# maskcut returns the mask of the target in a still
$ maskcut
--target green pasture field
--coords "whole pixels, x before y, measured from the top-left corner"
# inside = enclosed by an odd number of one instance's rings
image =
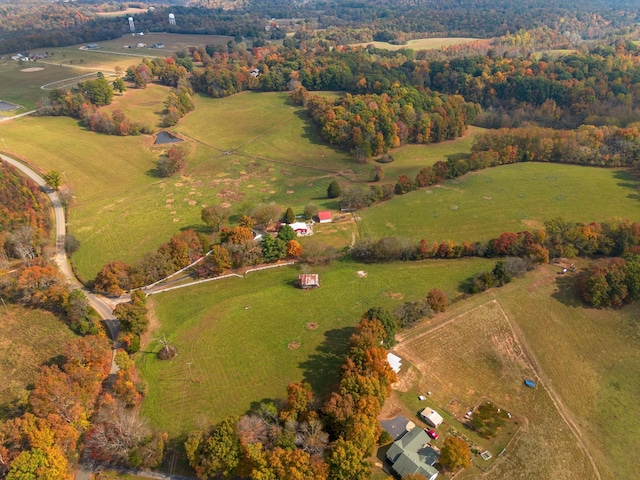
[[[144,89],[135,89],[128,81],[127,90],[121,95],[117,92],[114,93],[113,102],[109,105],[104,107],[105,111],[113,112],[115,110],[121,110],[131,122],[138,122],[149,126],[154,130],[161,129],[161,121],[163,116],[164,104],[171,90],[170,87],[163,86],[156,84],[150,84]]]
[[[354,46],[365,46],[372,45],[376,48],[385,49],[394,51],[402,49],[423,50],[428,50],[468,43],[481,40],[477,38],[453,38],[428,38],[409,40],[405,45],[397,45],[386,42],[375,41],[352,44]]]
[[[458,242],[466,241],[470,242],[486,240],[506,231],[534,230],[543,227],[543,222],[558,217],[571,221],[600,222],[617,218],[640,219],[640,203],[636,193],[640,183],[633,171],[556,164],[520,163],[482,170],[444,183],[443,185],[415,191],[358,212],[362,218],[361,234],[377,237],[396,235],[430,241],[452,240]]]
[[[377,163],[374,164],[382,167],[385,174],[385,181],[396,181],[400,175],[406,175],[413,179],[422,168],[432,165],[439,161],[446,161],[449,156],[470,154],[474,138],[477,134],[485,132],[486,129],[474,126],[470,126],[464,136],[457,139],[442,142],[423,145],[413,144],[407,144],[397,148],[392,149],[389,153],[394,158],[393,162],[385,164]]]
[[[136,362],[150,387],[141,410],[153,425],[174,435],[183,434],[206,420],[216,422],[232,414],[244,414],[254,403],[266,398],[283,398],[288,383],[307,379],[320,395],[326,394],[338,378],[340,365],[344,360],[348,339],[363,312],[373,306],[393,307],[402,302],[425,297],[431,288],[440,287],[451,296],[457,295],[459,285],[472,275],[489,267],[493,261],[474,259],[370,265],[340,261],[332,266],[308,270],[320,274],[321,288],[301,291],[295,284],[300,270],[294,267],[283,267],[250,274],[244,278],[230,278],[150,296],[150,307],[154,313],[152,337],[163,333],[178,350],[178,356],[172,361],[159,361],[155,354],[159,347],[153,343],[144,347]],[[368,274],[362,279],[356,274],[362,269]]]
[[[344,153],[324,145],[302,115],[302,108],[291,105],[285,93],[246,93],[222,99],[195,97],[196,109],[181,121],[174,131],[186,137],[190,153],[186,175],[163,179],[153,176],[154,163],[166,147],[154,147],[152,136],[124,137],[100,135],[81,129],[75,120],[66,118],[22,118],[3,125],[4,150],[26,160],[45,171],[56,169],[63,172],[63,188],[70,187],[74,198],[68,230],[81,241],[81,247],[74,255],[74,262],[82,278],[91,280],[105,263],[118,259],[131,262],[154,250],[182,228],[203,228],[200,213],[202,206],[214,203],[224,203],[238,208],[247,203],[274,202],[285,207],[293,206],[298,214],[308,202],[316,202],[322,207],[337,208],[337,201],[326,199],[326,187],[339,172],[347,179],[367,175],[371,166],[361,166]],[[153,86],[144,90],[128,89],[121,100],[116,94],[116,100],[133,120],[153,122],[157,117],[158,105],[168,90]]]
[[[45,64],[41,62],[28,62],[22,63],[10,60],[0,60],[0,99],[25,107],[9,112],[1,112],[6,116],[23,113],[36,108],[36,102],[49,93],[40,88],[42,85],[90,73],[77,67],[62,67],[58,65]],[[30,68],[42,68],[43,70],[32,72],[21,71]]]
[[[2,324],[0,331],[0,344],[5,355],[0,358],[0,376],[3,380],[0,384],[0,420],[11,410],[3,408],[13,402],[24,403],[28,394],[27,387],[35,382],[39,366],[63,353],[62,347],[66,342],[75,336],[64,323],[53,314],[40,309],[28,308],[11,304],[3,304],[0,308],[0,320]]]

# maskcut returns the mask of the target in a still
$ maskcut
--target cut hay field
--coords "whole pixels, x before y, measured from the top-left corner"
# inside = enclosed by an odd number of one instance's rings
[[[13,402],[20,404],[26,400],[28,386],[34,383],[39,368],[42,364],[51,360],[63,353],[61,348],[64,343],[75,336],[69,328],[54,315],[42,310],[22,307],[17,305],[9,304],[0,307],[0,317],[2,324],[0,331],[0,346],[3,354],[0,358],[0,376],[3,380],[0,384],[0,420],[11,410],[2,408]]]
[[[555,164],[521,163],[482,170],[444,183],[443,185],[415,191],[361,211],[361,233],[376,236],[396,235],[430,241],[452,240],[457,242],[486,240],[506,231],[534,230],[543,227],[543,222],[558,217],[573,221],[600,222],[617,218],[628,218],[635,221],[640,220],[640,202],[638,198],[639,178],[630,171]]]
[[[436,49],[449,46],[469,43],[481,40],[477,38],[460,38],[453,37],[449,38],[427,38],[410,40],[405,44],[401,45],[391,44],[387,42],[374,41],[372,42],[365,42],[353,44],[353,46],[365,46],[372,45],[376,48],[385,49],[394,51],[403,49],[420,50],[425,50]]]
[[[283,398],[288,383],[306,379],[323,395],[336,380],[346,352],[346,343],[362,313],[372,306],[393,307],[401,302],[422,298],[436,285],[454,297],[459,285],[471,275],[488,267],[492,262],[480,258],[448,262],[419,262],[372,265],[344,262],[313,270],[321,274],[321,288],[304,292],[294,285],[300,270],[290,266],[250,274],[243,279],[231,278],[152,296],[150,302],[154,315],[152,336],[162,333],[178,348],[179,355],[172,361],[159,361],[153,352],[159,348],[154,345],[148,346],[138,356],[137,364],[149,386],[149,392],[143,403],[143,412],[153,425],[176,435],[189,431],[204,420],[218,421],[230,414],[241,414],[264,398]],[[367,272],[365,279],[357,276],[359,269]]]
[[[432,391],[429,401],[447,416],[466,411],[486,397],[525,421],[502,457],[491,464],[475,459],[473,469],[463,474],[460,478],[473,478],[482,473],[478,467],[492,468],[489,479],[527,479],[534,473],[539,478],[560,478],[569,480],[634,478],[640,466],[637,456],[627,454],[640,446],[640,409],[636,400],[640,389],[640,359],[637,354],[640,336],[637,320],[640,310],[638,305],[615,311],[603,311],[585,308],[576,300],[573,288],[574,276],[557,276],[557,269],[548,265],[507,286],[461,302],[436,325],[423,325],[402,333],[396,352],[412,364],[401,375],[402,392],[393,393],[390,404],[412,416],[420,406],[416,394]],[[524,388],[523,378],[534,378],[539,383],[535,389]],[[588,455],[592,457],[600,474],[596,475]],[[462,427],[462,432],[474,440],[474,434]],[[494,457],[500,452],[489,448]]]
[[[168,87],[156,84],[150,84],[144,89],[135,89],[129,84],[127,89],[122,95],[115,93],[111,104],[103,108],[105,111],[112,112],[117,109],[123,111],[129,120],[133,122],[139,122],[149,126],[154,130],[161,129],[161,122],[163,115],[164,103],[168,96],[171,89]]]

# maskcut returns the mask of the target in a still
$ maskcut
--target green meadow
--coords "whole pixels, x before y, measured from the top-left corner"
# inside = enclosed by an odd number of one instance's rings
[[[492,265],[490,260],[473,258],[453,261],[434,261],[370,265],[348,262],[337,262],[329,267],[313,268],[308,272],[320,274],[321,288],[301,291],[296,285],[299,268],[283,267],[249,274],[244,278],[230,278],[150,296],[154,328],[151,336],[165,335],[178,349],[178,356],[170,361],[159,361],[155,354],[159,347],[153,343],[139,352],[137,363],[150,388],[143,404],[143,413],[154,425],[174,435],[188,432],[203,420],[218,421],[231,414],[241,414],[264,398],[283,398],[288,383],[307,379],[319,395],[325,395],[339,378],[339,368],[345,357],[348,339],[363,312],[374,305],[392,308],[402,302],[424,298],[432,287],[443,288],[451,298],[458,295],[458,288],[466,279]],[[359,277],[357,271],[364,271],[367,276]]]
[[[379,237],[396,235],[419,240],[435,241],[452,240],[457,242],[486,240],[506,231],[534,230],[543,227],[543,222],[558,217],[571,221],[600,222],[619,218],[640,219],[640,202],[636,193],[640,183],[633,171],[554,164],[532,163],[521,163],[477,171],[433,187],[417,190],[361,211],[361,234]]]

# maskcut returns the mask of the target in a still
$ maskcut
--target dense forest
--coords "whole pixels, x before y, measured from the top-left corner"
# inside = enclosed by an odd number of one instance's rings
[[[133,15],[139,31],[167,31],[177,33],[219,34],[252,39],[282,39],[286,31],[336,27],[366,31],[363,41],[379,40],[402,44],[408,39],[417,37],[456,36],[483,38],[501,36],[509,32],[546,26],[576,41],[604,37],[613,31],[621,31],[636,24],[639,17],[639,6],[633,1],[588,0],[577,3],[567,0],[558,2],[529,0],[514,3],[507,0],[451,0],[435,3],[423,1],[403,2],[381,1],[374,4],[361,1],[345,2],[320,1],[312,2],[296,2],[285,0],[238,2],[228,0],[214,1],[207,0],[166,7],[158,7],[149,12]],[[127,5],[117,3],[96,5],[92,2],[56,3],[45,5],[13,1],[0,3],[0,16],[4,19],[0,28],[0,54],[104,40],[117,37],[129,31],[125,18],[95,17],[98,11],[112,11]],[[179,19],[176,26],[167,25],[169,9]],[[136,2],[130,6],[145,6],[144,2]]]

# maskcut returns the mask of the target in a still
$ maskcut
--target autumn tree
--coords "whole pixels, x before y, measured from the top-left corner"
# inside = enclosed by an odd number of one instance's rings
[[[366,311],[363,317],[371,320],[375,319],[378,320],[385,330],[386,335],[384,339],[384,344],[386,348],[390,348],[396,344],[395,336],[398,326],[396,321],[391,313],[385,307],[373,307]]]
[[[429,291],[427,297],[427,301],[430,307],[435,313],[444,312],[449,303],[448,298],[445,292],[438,288],[434,288]]]
[[[471,422],[472,427],[484,438],[491,438],[495,436],[499,428],[504,425],[508,416],[506,411],[499,409],[491,402],[486,402],[476,408],[472,415]]]
[[[462,468],[467,469],[471,467],[470,456],[470,449],[468,444],[462,439],[458,437],[448,436],[444,442],[439,459],[440,464],[447,469],[452,472]]]
[[[296,258],[300,257],[303,253],[303,249],[302,247],[298,241],[294,239],[293,239],[286,243],[286,250],[287,256],[288,256]]]
[[[221,475],[225,478],[231,477],[241,459],[241,445],[236,431],[237,417],[228,417],[213,428],[209,434],[200,431],[191,433],[185,444],[186,453],[189,463],[196,471],[199,478],[204,479],[215,477]]]
[[[98,273],[95,279],[94,285],[95,291],[102,292],[112,295],[121,295],[131,287],[131,280],[130,276],[131,272],[131,266],[121,261],[115,261],[105,265]]]
[[[329,466],[329,472],[331,480],[366,480],[370,478],[372,469],[371,464],[364,460],[362,452],[351,442],[340,438],[332,445],[327,457],[327,462]]]
[[[286,243],[297,238],[297,235],[295,231],[288,225],[282,225],[279,230],[278,233],[277,237],[281,240]]]
[[[281,217],[282,210],[279,206],[271,204],[272,205],[264,205],[258,208],[253,212],[251,216],[255,221],[255,225],[260,226],[266,226],[275,222]]]
[[[210,205],[202,208],[201,214],[201,218],[203,222],[207,225],[212,228],[213,232],[219,232],[222,224],[228,219],[230,213],[229,209],[224,207],[220,205]]]
[[[118,77],[113,82],[113,89],[119,92],[121,96],[125,90],[126,92],[126,86],[122,78]]]
[[[308,382],[302,382],[292,383],[287,386],[287,398],[285,406],[280,413],[281,420],[293,419],[298,420],[306,418],[309,408],[314,396],[311,386]]]

